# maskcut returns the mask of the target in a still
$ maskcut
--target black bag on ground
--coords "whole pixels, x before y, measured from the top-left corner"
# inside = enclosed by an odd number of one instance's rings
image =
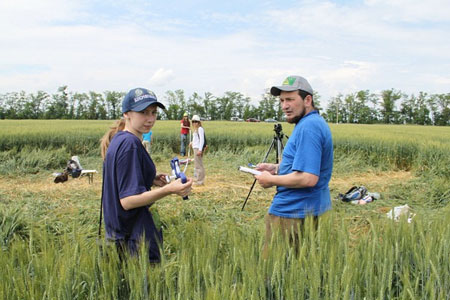
[[[55,180],[54,178],[54,183],[62,183],[68,180],[68,174],[65,170],[63,173],[56,173]]]
[[[359,200],[363,198],[367,193],[367,188],[363,186],[353,186],[352,188],[348,190],[345,194],[341,194],[341,192],[338,196],[339,199],[345,202],[351,202],[349,201]]]
[[[67,164],[66,171],[66,172],[72,176],[72,178],[76,178],[80,176],[82,169],[81,169],[79,164],[74,160],[70,159]]]

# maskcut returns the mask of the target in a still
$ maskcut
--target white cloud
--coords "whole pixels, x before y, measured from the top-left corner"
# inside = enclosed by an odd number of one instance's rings
[[[159,68],[152,76],[149,82],[150,86],[164,86],[174,78],[173,71],[170,69],[167,70],[163,68]]]
[[[341,93],[351,93],[361,89],[371,84],[369,81],[372,76],[376,75],[377,69],[375,65],[369,62],[355,61],[346,61],[341,65],[321,71],[320,76],[317,80],[319,81],[321,85],[326,85],[328,89],[332,90],[334,95]]]
[[[367,0],[364,2],[368,5],[369,9],[375,9],[383,13],[383,17],[392,21],[399,22],[397,21],[412,22],[424,21],[437,22],[447,22],[450,18],[450,2],[439,0],[431,0],[427,1],[417,0]]]
[[[448,92],[450,49],[449,25],[450,4],[435,0],[425,2],[400,0],[388,1],[375,0],[359,2],[355,6],[343,5],[328,1],[313,1],[299,2],[284,9],[253,12],[212,13],[197,20],[169,15],[165,20],[148,17],[140,6],[133,8],[134,2],[120,2],[125,13],[109,18],[105,11],[100,16],[89,11],[86,5],[91,2],[76,1],[44,0],[38,2],[21,0],[5,0],[0,3],[0,93],[25,89],[28,93],[40,90],[55,92],[58,86],[67,85],[74,91],[98,91],[111,90],[124,91],[137,86],[145,86],[155,91],[159,97],[168,90],[184,89],[186,94],[210,92],[219,97],[226,91],[238,91],[258,101],[265,89],[278,84],[288,75],[298,74],[307,78],[315,90],[321,94],[324,101],[338,93],[363,89],[380,90],[393,87],[410,93],[419,91]],[[424,21],[431,22],[422,27]],[[210,23],[202,23],[206,18]],[[85,20],[78,24],[77,19]]]
[[[48,25],[53,22],[62,21],[66,22],[76,20],[81,14],[81,6],[79,1],[59,0],[41,0],[37,1],[17,0],[2,0],[0,3],[0,25],[14,25],[12,26],[2,27],[1,32],[9,31],[7,29],[26,28],[33,28],[32,25]]]
[[[440,76],[435,76],[434,78],[435,82],[439,85],[449,85],[450,87],[450,76],[446,77]]]

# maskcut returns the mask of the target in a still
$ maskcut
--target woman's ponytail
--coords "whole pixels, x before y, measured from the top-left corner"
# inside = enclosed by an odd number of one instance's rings
[[[102,159],[105,160],[107,150],[112,139],[117,132],[122,131],[125,127],[125,121],[122,117],[120,120],[116,121],[116,123],[111,127],[110,128],[108,132],[107,131],[100,141]]]

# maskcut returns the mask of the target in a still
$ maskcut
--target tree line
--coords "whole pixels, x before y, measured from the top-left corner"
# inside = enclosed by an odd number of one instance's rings
[[[365,90],[347,94],[340,94],[330,99],[327,106],[323,110],[320,104],[320,94],[314,93],[314,101],[316,106],[327,121],[332,123],[391,124],[412,124],[450,126],[450,93],[444,94],[428,94],[420,91],[418,95],[407,95],[397,89],[384,90],[378,94]],[[118,119],[121,115],[121,102],[125,92],[109,91],[99,93],[91,91],[87,93],[69,92],[67,86],[60,86],[56,93],[52,94],[42,91],[30,94],[23,91],[0,94],[0,119],[88,119],[95,120]],[[282,121],[283,115],[278,99],[270,94],[268,90],[262,95],[257,105],[251,104],[251,99],[238,92],[227,91],[219,97],[207,92],[203,94],[194,93],[187,97],[183,90],[167,91],[160,99],[168,108],[159,115],[159,119],[180,120],[185,111],[192,115],[197,114],[208,120],[229,120],[234,116],[242,119],[253,118],[261,120],[271,118]]]

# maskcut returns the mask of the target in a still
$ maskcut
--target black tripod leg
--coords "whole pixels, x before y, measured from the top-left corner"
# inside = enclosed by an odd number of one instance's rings
[[[241,211],[243,211],[248,200],[252,191],[257,180],[256,179],[254,180],[249,192],[247,197],[246,198],[241,209]]]
[[[281,139],[277,138],[277,142],[276,155],[276,162],[277,164],[281,162],[281,158],[283,151],[283,147],[284,149]]]
[[[255,179],[251,187],[247,197],[245,200],[241,209],[241,211],[243,211],[248,200],[256,182],[256,179]],[[268,151],[267,152],[262,162],[266,162],[267,159],[270,152],[274,146],[275,142],[275,138],[273,139]]]

